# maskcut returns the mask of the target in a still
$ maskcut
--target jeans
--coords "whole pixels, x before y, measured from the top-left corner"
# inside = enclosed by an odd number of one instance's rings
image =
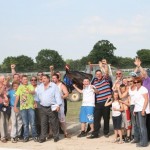
[[[148,144],[147,127],[146,129],[146,115],[144,116],[142,116],[141,111],[140,112],[136,112],[135,115],[136,119],[136,123],[138,128],[137,132],[138,130],[137,134],[139,135],[140,142],[139,142],[141,146],[147,146]]]
[[[28,138],[29,136],[29,123],[31,127],[32,137],[37,137],[37,134],[35,120],[35,113],[34,109],[30,109],[32,108],[28,109],[21,110],[21,114],[23,122],[24,134],[23,133],[24,138]]]
[[[11,107],[11,123],[12,121],[11,128],[11,137],[14,138],[18,136],[21,136],[22,124],[22,120],[20,112],[16,113],[14,111],[14,107]]]
[[[134,114],[133,113],[134,109],[134,105],[131,105],[130,108],[131,117],[132,129],[132,135],[134,135],[134,139],[137,141],[139,141],[138,127],[137,126],[136,122],[136,118]]]

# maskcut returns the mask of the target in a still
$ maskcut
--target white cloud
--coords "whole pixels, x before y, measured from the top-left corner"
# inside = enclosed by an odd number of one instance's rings
[[[147,30],[148,30],[147,26],[150,25],[150,19],[145,17],[141,15],[138,15],[133,18],[130,18],[130,20],[122,19],[114,20],[114,23],[113,21],[109,21],[107,18],[103,18],[99,16],[94,16],[87,18],[81,22],[80,26],[77,28],[75,33],[79,35],[79,36],[85,34],[85,33],[91,36],[93,35],[97,35],[110,36],[127,36],[139,35],[144,34],[148,32]]]

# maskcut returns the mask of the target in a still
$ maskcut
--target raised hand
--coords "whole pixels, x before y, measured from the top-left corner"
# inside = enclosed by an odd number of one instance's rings
[[[11,69],[15,69],[16,65],[15,64],[11,64]]]

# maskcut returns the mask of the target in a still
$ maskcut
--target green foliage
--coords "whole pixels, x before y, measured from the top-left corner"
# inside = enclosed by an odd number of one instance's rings
[[[150,50],[148,49],[142,49],[137,51],[137,56],[141,59],[142,63],[142,66],[145,67],[150,67]]]
[[[93,50],[89,53],[88,57],[88,61],[89,59],[91,63],[98,63],[101,59],[105,58],[105,59],[109,60],[109,63],[113,62],[110,60],[114,58],[114,50],[116,50],[116,46],[115,48],[114,45],[107,40],[102,40],[100,41],[99,41],[94,45]]]
[[[22,56],[14,57],[9,57],[5,58],[3,62],[1,67],[4,73],[5,72],[10,72],[11,70],[10,68],[11,64],[16,64],[16,71],[22,72],[31,71],[33,70],[34,63],[32,59],[31,58],[27,56],[21,55]]]
[[[49,67],[50,65],[54,65],[55,69],[58,70],[56,69],[60,69],[64,68],[65,63],[63,59],[62,60],[62,56],[58,54],[58,52],[54,50],[44,49],[39,52],[37,57],[36,58],[37,65],[39,70],[48,71],[49,71]]]
[[[116,61],[115,64],[112,64],[117,68],[118,68],[122,69],[120,68],[124,69],[129,68],[127,69],[134,68],[135,67],[134,62],[134,60],[132,58],[126,57],[125,58],[121,57],[116,57]]]

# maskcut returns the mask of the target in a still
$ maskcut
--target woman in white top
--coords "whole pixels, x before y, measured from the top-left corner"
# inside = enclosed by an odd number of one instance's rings
[[[146,114],[150,113],[150,110],[148,98],[148,90],[143,86],[142,85],[142,78],[138,77],[135,77],[134,82],[135,86],[136,84],[137,90],[137,91],[135,95],[135,99],[134,103],[135,103],[134,111],[136,119],[136,123],[138,128],[139,134],[138,132],[139,138],[140,139],[135,139],[137,143],[138,141],[139,143],[140,144],[136,146],[145,147],[148,145],[148,139],[146,125]]]
[[[123,111],[123,107],[122,103],[119,102],[119,96],[118,91],[114,91],[113,95],[113,99],[112,101],[109,97],[107,100],[105,104],[106,107],[112,105],[112,117],[114,129],[115,134],[115,138],[113,142],[115,143],[117,142],[120,144],[122,144],[123,143],[122,136],[121,126],[122,122],[122,117],[121,112]],[[117,141],[119,140],[117,140],[118,134],[120,139],[119,142]]]
[[[130,106],[131,120],[132,128],[131,132],[132,134],[132,138],[131,136],[132,140],[131,143],[134,143],[134,138],[136,135],[137,131],[137,127],[135,123],[135,117],[133,113],[134,109],[135,93],[136,95],[137,89],[137,88],[133,82],[134,78],[132,77],[130,78],[128,78],[128,86],[129,84],[128,92],[129,96]]]

